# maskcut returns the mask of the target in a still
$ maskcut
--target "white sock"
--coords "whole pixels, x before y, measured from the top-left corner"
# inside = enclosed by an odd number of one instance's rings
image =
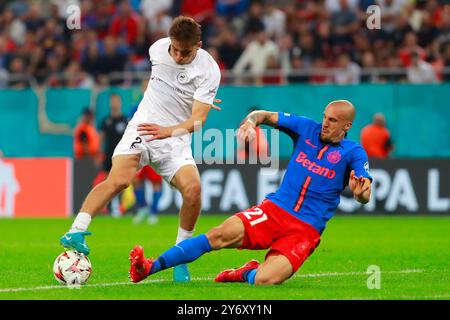
[[[193,234],[194,230],[190,231],[185,230],[180,227],[179,226],[177,235],[176,244],[177,244],[184,240],[191,238]]]
[[[91,215],[87,213],[83,212],[79,212],[75,219],[69,232],[82,232],[86,231],[92,219]]]

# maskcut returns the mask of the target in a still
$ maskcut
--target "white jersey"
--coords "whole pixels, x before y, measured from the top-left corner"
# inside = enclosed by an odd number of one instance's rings
[[[149,83],[143,98],[130,122],[132,126],[142,123],[155,123],[164,126],[172,126],[182,123],[191,117],[194,99],[206,104],[212,104],[219,86],[221,75],[218,65],[207,51],[198,48],[196,56],[190,64],[178,65],[169,54],[170,38],[164,38],[157,41],[150,47],[149,52],[152,69]],[[174,145],[191,143],[191,134],[186,134],[181,136],[152,141],[151,145],[156,148],[173,146]]]

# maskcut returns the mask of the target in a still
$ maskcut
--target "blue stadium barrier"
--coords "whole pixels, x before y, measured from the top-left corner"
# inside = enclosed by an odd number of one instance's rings
[[[326,85],[249,86],[224,86],[220,88],[217,97],[222,99],[221,111],[212,110],[202,131],[214,128],[220,130],[224,137],[227,129],[236,129],[251,106],[274,111],[281,111],[304,115],[321,122],[323,109],[331,100],[346,99],[354,103],[357,109],[357,114],[353,127],[349,133],[349,138],[359,141],[360,130],[371,121],[372,115],[377,112],[384,112],[395,146],[394,157],[409,158],[434,158],[450,157],[450,109],[447,104],[450,99],[450,84],[423,85],[401,84],[363,84],[346,86]],[[44,133],[40,131],[38,120],[38,98],[32,90],[0,90],[0,149],[8,156],[20,157],[35,156],[72,156],[72,136]],[[90,104],[92,91],[85,89],[49,89],[46,93],[46,112],[49,120],[58,124],[64,124],[74,128],[82,109]],[[140,98],[139,87],[126,89],[122,88],[113,88],[100,92],[95,99],[96,121],[98,126],[108,113],[109,95],[114,92],[119,93],[123,99],[123,111],[127,115]],[[291,140],[282,134],[280,138],[280,155],[284,158],[289,156],[291,151]],[[194,156],[199,157],[206,146],[212,142],[196,134],[193,140],[200,139],[202,149],[194,151]]]

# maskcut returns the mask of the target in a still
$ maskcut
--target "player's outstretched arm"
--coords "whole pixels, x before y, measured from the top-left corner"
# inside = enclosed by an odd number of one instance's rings
[[[211,109],[214,105],[204,103],[197,100],[194,100],[191,117],[187,121],[183,122],[178,125],[172,127],[173,129],[173,135],[177,136],[185,133],[191,133],[201,128],[204,124]]]
[[[178,136],[185,134],[191,133],[197,130],[202,127],[205,122],[209,112],[211,108],[221,110],[218,106],[203,103],[195,99],[194,102],[192,112],[192,116],[185,121],[177,125],[168,127],[164,127],[157,124],[149,123],[139,124],[137,129],[140,133],[141,136],[148,136],[145,141],[151,141],[157,139],[164,139],[169,137]],[[222,101],[218,99],[215,99],[214,102],[219,103]]]
[[[244,120],[250,122],[254,124],[254,126],[257,126],[261,124],[265,124],[270,126],[275,127],[278,125],[278,112],[271,112],[263,110],[255,110],[257,111],[253,111],[249,114],[247,116]]]
[[[261,124],[265,124],[274,127],[278,126],[278,112],[271,112],[262,110],[258,110],[252,112],[245,117],[238,131],[237,137],[245,141],[250,141],[256,136],[255,127]]]
[[[355,172],[353,169],[350,174],[349,183],[349,187],[350,189],[353,193],[355,200],[356,200],[361,203],[364,204],[368,203],[370,199],[371,187],[371,182],[368,178],[362,177],[357,177],[355,176]]]

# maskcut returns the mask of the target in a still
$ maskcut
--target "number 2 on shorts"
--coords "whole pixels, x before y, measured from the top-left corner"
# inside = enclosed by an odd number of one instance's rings
[[[253,211],[249,211],[243,212],[247,219],[253,221],[250,221],[250,225],[253,226],[268,219],[266,214],[259,208],[254,208]],[[259,218],[252,220],[254,218],[258,216],[260,216]]]

